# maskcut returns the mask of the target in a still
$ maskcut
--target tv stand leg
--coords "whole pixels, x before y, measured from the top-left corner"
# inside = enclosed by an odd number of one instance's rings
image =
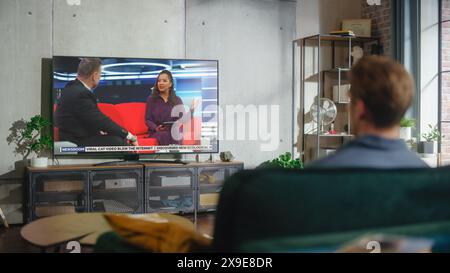
[[[209,160],[208,158],[207,162],[212,163],[213,163],[213,159],[212,154],[209,154]]]

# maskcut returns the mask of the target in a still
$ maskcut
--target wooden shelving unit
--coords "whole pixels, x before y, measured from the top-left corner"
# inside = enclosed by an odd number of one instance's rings
[[[379,49],[380,43],[380,38],[374,38],[350,37],[345,36],[317,34],[312,36],[305,37],[294,41],[293,44],[300,48],[300,100],[301,122],[300,127],[302,154],[302,158],[304,162],[314,160],[327,155],[329,151],[337,149],[353,137],[351,133],[351,123],[348,109],[349,101],[343,93],[343,86],[350,84],[347,75],[351,68],[352,64],[352,48],[357,45],[365,49],[369,45],[373,45]],[[331,124],[325,126],[321,124],[320,113],[320,101],[324,98],[333,101],[337,113],[333,125],[336,134],[325,134],[330,131]],[[333,93],[333,86],[337,86],[337,95]],[[316,112],[311,113],[313,104]],[[374,52],[365,52],[365,55],[369,55]]]

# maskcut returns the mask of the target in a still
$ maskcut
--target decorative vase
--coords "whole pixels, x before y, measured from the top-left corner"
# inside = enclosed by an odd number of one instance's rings
[[[435,142],[420,141],[418,144],[417,149],[418,153],[425,154],[434,154],[434,147]]]
[[[40,168],[44,168],[48,166],[48,157],[36,157],[31,159],[31,167]]]
[[[411,139],[412,134],[411,131],[412,133],[411,127],[401,127],[400,130],[400,138],[405,140],[406,141]]]

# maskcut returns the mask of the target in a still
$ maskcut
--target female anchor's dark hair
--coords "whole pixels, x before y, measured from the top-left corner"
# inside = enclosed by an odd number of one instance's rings
[[[163,70],[159,73],[154,86],[152,89],[152,91],[151,96],[153,100],[157,99],[159,96],[160,90],[159,92],[158,86],[158,82],[159,78],[162,74],[166,74],[172,84],[172,85],[169,89],[169,95],[168,100],[171,105],[174,106],[177,104],[176,94],[175,93],[174,86],[173,77],[171,72],[167,70]]]

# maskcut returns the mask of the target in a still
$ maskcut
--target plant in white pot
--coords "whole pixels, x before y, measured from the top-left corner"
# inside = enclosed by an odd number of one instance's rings
[[[412,129],[415,128],[416,124],[416,120],[412,118],[411,119],[407,118],[402,118],[400,122],[400,138],[404,139],[406,142],[412,139]]]
[[[13,123],[10,129],[11,132],[7,139],[8,144],[14,143],[16,146],[14,152],[21,155],[25,161],[33,152],[36,156],[31,158],[31,167],[46,167],[48,163],[48,156],[44,156],[52,149],[52,138],[48,132],[50,127],[50,122],[41,116],[37,114],[28,121],[22,119]]]
[[[418,152],[424,154],[434,154],[435,152],[435,147],[437,143],[441,141],[442,136],[441,133],[437,127],[438,126],[433,126],[429,124],[428,126],[430,130],[428,133],[426,133],[422,134],[422,138],[426,140],[424,141],[420,141],[418,144]]]

